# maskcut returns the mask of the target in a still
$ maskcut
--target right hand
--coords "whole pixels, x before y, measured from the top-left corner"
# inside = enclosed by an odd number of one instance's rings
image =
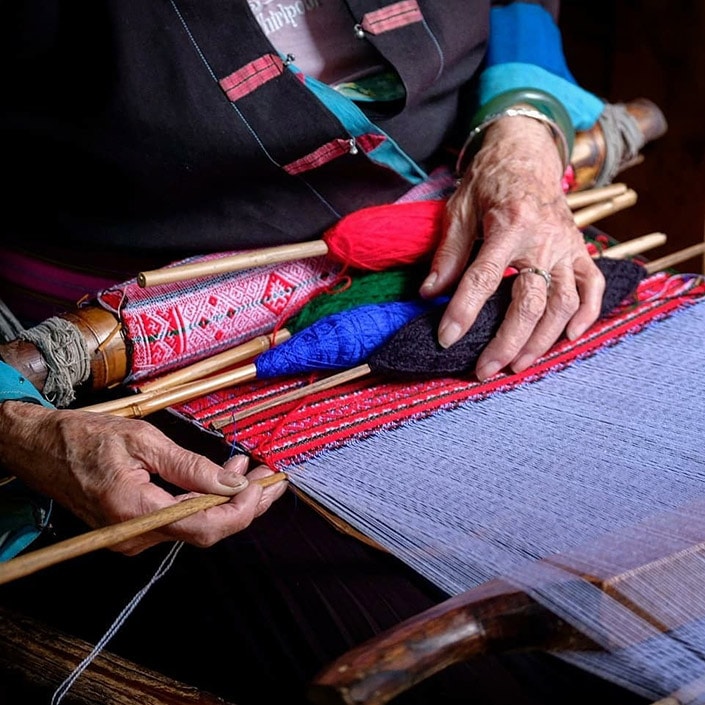
[[[20,401],[7,401],[0,404],[0,464],[32,489],[52,498],[92,528],[123,522],[201,494],[215,494],[233,496],[229,502],[205,510],[112,547],[121,553],[133,555],[161,542],[177,540],[205,548],[227,536],[243,530],[285,492],[288,483],[282,482],[263,488],[252,480],[272,475],[272,470],[260,465],[246,474],[248,462],[246,456],[235,456],[220,466],[201,455],[183,449],[146,421],[76,410],[55,410]],[[174,493],[153,482],[153,474],[185,492]]]

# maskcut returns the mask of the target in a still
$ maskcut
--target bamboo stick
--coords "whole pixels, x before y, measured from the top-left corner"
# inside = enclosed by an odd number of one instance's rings
[[[644,252],[648,250],[665,244],[667,240],[666,234],[661,232],[653,232],[615,245],[607,248],[595,255],[594,258],[601,257],[613,259],[620,259],[630,257]]]
[[[582,191],[571,192],[566,195],[566,201],[571,209],[581,208],[601,201],[607,200],[627,192],[627,185],[624,183],[615,183],[607,186],[593,188]]]
[[[125,404],[116,408],[112,401],[82,407],[82,410],[97,413],[107,413],[128,418],[140,418],[175,404],[185,402],[203,395],[240,383],[256,379],[257,371],[255,364],[251,363],[207,378],[184,384],[174,388],[141,397],[140,395],[124,399]]]
[[[608,200],[593,204],[574,212],[574,220],[578,228],[583,228],[605,217],[634,205],[637,201],[637,193],[633,190],[629,188],[626,192]]]
[[[138,409],[149,399],[153,398],[157,395],[203,379],[213,373],[252,358],[272,347],[272,335],[261,335],[241,345],[213,356],[205,360],[193,364],[142,385],[140,392],[132,395],[92,405],[82,407],[82,410],[105,413],[113,413],[129,408],[134,404]],[[274,335],[274,344],[280,344],[291,337],[291,333],[286,329],[282,329]]]
[[[699,243],[653,261],[646,264],[646,268],[649,273],[653,273],[665,269],[669,268],[698,255],[705,253],[705,243]]]
[[[165,268],[140,272],[137,276],[137,281],[140,286],[147,287],[183,281],[196,278],[234,272],[245,269],[304,258],[326,255],[330,249],[324,240],[315,240],[307,242],[259,249],[213,259],[207,261],[171,266]],[[602,202],[593,204],[574,213],[576,224],[580,229],[607,215],[632,205],[636,202],[636,192],[630,189],[622,190],[622,185],[618,183],[615,187],[619,194]]]
[[[322,256],[328,253],[329,249],[325,241],[321,240],[292,244],[249,251],[207,261],[180,265],[153,270],[140,272],[137,276],[137,284],[142,287],[148,287],[237,271],[245,269],[310,257]]]
[[[230,424],[238,422],[255,414],[283,404],[299,400],[311,394],[329,389],[369,374],[371,369],[366,363],[317,381],[307,385],[282,394],[238,412],[230,413],[226,416],[215,419],[210,424],[211,428],[219,430]]]
[[[42,569],[96,550],[113,546],[201,511],[230,501],[231,496],[208,494],[187,499],[183,501],[123,522],[93,530],[35,551],[18,556],[0,564],[0,585],[36,572]],[[281,471],[274,474],[251,482],[266,487],[287,480],[288,476]]]
[[[162,391],[202,378],[223,370],[232,365],[241,363],[289,339],[292,335],[288,329],[283,328],[272,334],[260,335],[247,342],[198,362],[140,385],[140,393]]]

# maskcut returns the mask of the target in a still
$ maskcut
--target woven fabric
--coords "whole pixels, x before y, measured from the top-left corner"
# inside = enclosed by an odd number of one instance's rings
[[[118,287],[103,291],[97,296],[98,303],[118,315],[130,345],[130,368],[126,383],[132,383],[192,363],[261,335],[270,333],[287,318],[300,310],[307,301],[340,281],[341,266],[324,257],[316,257],[183,282],[143,288],[133,278]],[[204,261],[233,253],[223,253],[181,261],[176,264]]]
[[[543,357],[521,374],[502,373],[482,383],[472,377],[438,378],[408,382],[365,377],[327,391],[314,394],[304,400],[258,413],[239,423],[222,428],[227,443],[236,442],[254,456],[276,469],[283,469],[302,462],[326,449],[340,446],[379,432],[473,400],[481,400],[492,394],[506,392],[557,371],[610,345],[705,295],[705,285],[699,277],[658,273],[643,280],[638,287],[634,303],[625,303],[611,315],[596,324],[577,341],[561,340]],[[215,393],[173,408],[175,412],[208,430],[212,421],[314,381],[317,375],[256,382]]]

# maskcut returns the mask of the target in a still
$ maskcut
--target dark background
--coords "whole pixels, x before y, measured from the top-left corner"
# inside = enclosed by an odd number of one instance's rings
[[[699,0],[562,0],[560,22],[568,65],[579,84],[611,103],[624,102],[640,97],[649,98],[661,108],[668,122],[668,132],[645,148],[643,162],[622,172],[616,177],[638,192],[637,204],[596,224],[621,241],[655,231],[667,233],[668,243],[646,254],[652,259],[703,241],[705,220],[705,45],[705,3]],[[681,272],[703,272],[704,257],[699,256],[677,265]]]

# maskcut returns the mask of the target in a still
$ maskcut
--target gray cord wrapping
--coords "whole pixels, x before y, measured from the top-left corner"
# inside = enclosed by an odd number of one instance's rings
[[[16,339],[23,330],[23,327],[5,303],[0,299],[0,342],[6,343]]]
[[[74,388],[86,381],[90,374],[90,354],[85,340],[76,326],[63,318],[53,317],[30,329],[24,330],[16,337],[34,344],[43,355],[48,372],[43,391],[44,396],[58,407],[67,407],[75,398]]]
[[[596,187],[603,186],[611,183],[622,168],[637,157],[645,143],[645,139],[637,121],[628,111],[623,103],[611,104],[607,103],[598,119],[603,131],[606,147],[605,162],[595,184]]]

